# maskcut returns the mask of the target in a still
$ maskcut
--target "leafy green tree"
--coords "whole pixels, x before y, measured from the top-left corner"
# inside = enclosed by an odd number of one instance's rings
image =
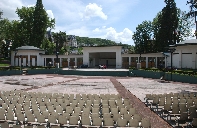
[[[43,42],[42,43],[40,48],[44,49],[46,52],[46,54],[50,54],[48,55],[54,54],[55,48],[56,46],[54,45],[56,44],[50,41],[48,40],[50,39],[44,38]]]
[[[168,47],[170,45],[176,44],[175,40],[174,39],[174,34],[178,27],[178,22],[179,20],[177,15],[177,11],[176,2],[175,4],[174,0],[165,0],[166,5],[162,10],[161,15],[159,15],[158,20],[159,24],[158,22],[159,26],[160,24],[158,32],[156,36],[156,47],[158,52],[162,52],[164,47]]]
[[[177,35],[176,40],[177,38],[178,42],[182,41],[192,36],[194,36],[194,33],[192,33],[192,28],[193,28],[195,24],[194,19],[193,17],[188,17],[188,13],[185,11],[181,11],[181,9],[178,9],[178,17],[179,19],[177,31]]]
[[[136,32],[134,32],[132,39],[134,40],[135,46],[135,52],[138,53],[145,53],[154,52],[154,44],[152,43],[153,41],[153,35],[152,22],[150,21],[144,21],[136,27]]]
[[[40,46],[42,43],[43,39],[44,39],[47,28],[47,24],[48,20],[47,14],[42,3],[42,0],[37,0],[35,8],[35,11],[33,13],[33,28],[31,40],[30,45],[37,46],[35,47],[40,47]]]
[[[14,27],[15,27],[18,32],[17,33],[18,38],[20,38],[19,41],[20,41],[20,45],[18,46],[23,45],[31,45],[30,42],[31,42],[31,38],[33,31],[33,13],[35,10],[35,8],[33,7],[21,7],[23,8],[18,9],[20,8],[17,8],[16,12],[18,15],[18,16],[20,19],[19,23],[15,26],[17,27],[13,26]],[[33,44],[32,46],[34,46]]]
[[[59,31],[61,32],[52,33],[52,35],[54,42],[57,46],[57,48],[56,46],[57,50],[58,52],[61,48],[62,50],[62,46],[63,48],[67,40],[67,37],[66,32],[63,32]]]

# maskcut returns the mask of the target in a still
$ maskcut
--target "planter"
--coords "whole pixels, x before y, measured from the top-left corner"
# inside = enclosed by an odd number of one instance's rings
[[[162,75],[163,77],[164,75],[165,80],[171,81],[171,77],[172,79],[172,81],[181,82],[186,83],[197,84],[197,77],[193,76],[184,75],[178,74],[173,74],[173,73],[171,74],[170,72],[157,72],[153,71],[139,70],[130,70],[130,72],[131,72],[136,76],[147,78],[160,79]],[[131,74],[130,76],[132,76]],[[172,75],[172,78],[171,76]]]

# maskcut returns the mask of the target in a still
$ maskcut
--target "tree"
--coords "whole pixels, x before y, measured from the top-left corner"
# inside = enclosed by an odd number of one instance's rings
[[[42,26],[37,26],[35,27],[39,27],[40,30],[44,30],[43,31],[44,34],[40,33],[40,31],[34,32],[35,30],[34,23],[34,19],[35,7],[23,7],[21,8],[17,8],[16,10],[16,14],[18,14],[19,20],[15,20],[11,21],[7,20],[7,24],[3,25],[0,26],[0,29],[4,29],[5,32],[4,32],[6,36],[4,36],[4,39],[8,40],[6,39],[12,40],[12,45],[11,49],[14,49],[21,46],[28,45],[35,46],[40,48],[40,45],[41,45],[43,40],[46,33],[46,28],[44,28],[42,29]],[[54,28],[55,20],[56,19],[50,19],[47,15],[47,28]],[[43,35],[43,39],[40,40],[42,40],[40,44],[34,43],[33,36],[35,36],[35,34],[39,35]],[[33,29],[34,27],[34,31]]]
[[[152,22],[150,21],[144,21],[136,27],[136,32],[134,32],[132,39],[134,40],[135,46],[135,52],[138,53],[147,53],[154,52],[153,36]]]
[[[33,29],[31,39],[30,45],[33,45],[37,47],[41,47],[40,46],[42,43],[43,39],[44,39],[47,28],[47,21],[48,19],[47,14],[42,3],[42,0],[37,0],[35,8],[35,11],[33,13]]]
[[[159,15],[158,20],[159,24],[158,22],[159,26],[160,24],[158,32],[156,36],[156,44],[157,50],[158,52],[162,52],[164,47],[168,47],[170,45],[176,44],[176,43],[174,39],[174,34],[178,27],[178,20],[177,11],[176,2],[175,4],[174,0],[165,0],[166,5],[162,10],[161,15]]]
[[[67,39],[67,37],[66,32],[63,32],[59,31],[61,32],[52,33],[52,35],[55,45],[56,43],[56,49],[57,47],[56,51],[58,51],[63,48],[66,43]]]
[[[177,36],[178,43],[180,41],[182,41],[192,36],[194,36],[192,32],[192,28],[193,28],[195,24],[194,19],[193,17],[188,17],[188,13],[185,11],[181,11],[181,9],[178,9],[178,17],[179,19],[177,31],[178,31]]]
[[[17,8],[16,13],[17,13],[19,18],[20,18],[20,22],[16,25],[17,35],[20,39],[19,38],[20,44],[19,46],[22,45],[30,45],[35,46],[29,43],[31,42],[31,38],[33,31],[33,14],[35,10],[35,7],[22,7],[21,9]]]
[[[45,38],[44,39],[40,47],[41,48],[45,50],[47,55],[48,53],[49,55],[54,54],[55,48],[55,43],[51,42],[49,39]]]

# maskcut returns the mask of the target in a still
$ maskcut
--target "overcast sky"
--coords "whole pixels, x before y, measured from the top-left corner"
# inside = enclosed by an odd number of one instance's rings
[[[133,45],[132,35],[136,28],[138,24],[139,24],[146,20],[152,20],[156,15],[165,5],[164,0],[43,0],[43,4],[48,14],[51,18],[55,18],[56,22],[56,26],[55,27],[54,32],[63,31],[70,35],[74,35],[78,36],[83,37],[103,38],[127,44]],[[0,0],[0,8],[4,13],[2,17],[7,18],[11,20],[19,18],[15,12],[17,7],[20,8],[23,6],[32,6],[36,4],[36,0]],[[186,5],[186,0],[175,0],[178,8],[181,8],[181,10],[188,11],[190,9],[188,5]]]

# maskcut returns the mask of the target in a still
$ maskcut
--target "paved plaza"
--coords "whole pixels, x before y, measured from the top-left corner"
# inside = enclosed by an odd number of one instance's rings
[[[85,94],[118,94],[113,84],[110,80],[112,77],[100,76],[76,76],[54,75],[25,75],[23,76],[18,75],[14,76],[1,76],[0,79],[0,85],[1,91],[18,90],[24,90],[32,92],[42,92],[59,93],[78,94],[76,93]],[[161,94],[173,92],[193,92],[197,91],[197,85],[193,85],[185,83],[176,83],[151,79],[146,79],[139,77],[113,77],[119,82],[127,89],[133,94],[141,100],[143,101],[146,94]]]

